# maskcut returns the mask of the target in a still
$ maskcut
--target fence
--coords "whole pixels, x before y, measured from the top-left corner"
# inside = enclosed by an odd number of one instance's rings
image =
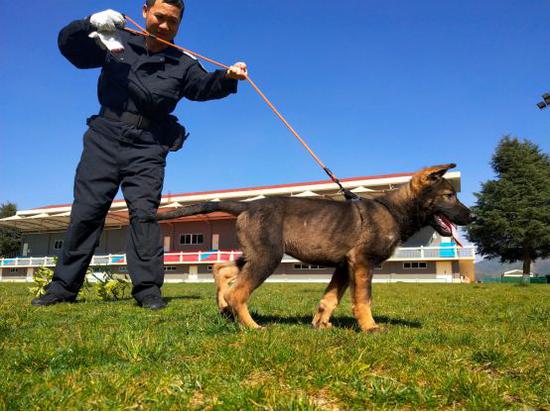
[[[397,249],[392,257],[388,260],[392,261],[411,260],[450,260],[473,259],[475,255],[475,251],[473,247],[469,246],[461,248],[455,246],[433,247],[421,247],[402,247]],[[188,252],[164,253],[164,264],[183,264],[188,263],[209,264],[235,260],[243,253],[236,250],[234,251],[210,251]],[[51,267],[55,266],[55,257],[18,257],[14,258],[0,258],[0,268],[12,268],[50,266]],[[91,266],[116,265],[126,265],[126,258],[125,254],[94,255],[91,262]],[[283,262],[298,262],[298,260],[285,255]]]
[[[516,277],[504,277],[481,277],[478,282],[485,283],[501,283],[518,284],[522,283],[522,276]],[[550,275],[548,276],[537,276],[528,278],[528,283],[533,284],[545,284],[550,283],[549,278],[550,280]]]

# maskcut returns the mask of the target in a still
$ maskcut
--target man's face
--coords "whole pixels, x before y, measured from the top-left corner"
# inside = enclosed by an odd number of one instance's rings
[[[155,4],[149,8],[145,4],[143,7],[143,16],[146,20],[146,28],[148,32],[166,41],[172,41],[177,34],[181,18],[181,10],[174,5],[166,3],[162,0],[156,0]]]

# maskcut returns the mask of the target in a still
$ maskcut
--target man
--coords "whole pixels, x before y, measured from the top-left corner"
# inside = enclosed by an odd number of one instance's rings
[[[111,9],[78,21],[72,22],[59,33],[59,47],[62,54],[78,68],[102,68],[98,86],[98,96],[101,107],[99,114],[88,119],[89,128],[84,136],[84,149],[76,171],[71,218],[52,282],[47,286],[45,295],[32,301],[33,305],[42,306],[74,301],[83,283],[86,271],[102,233],[105,217],[120,185],[128,206],[130,221],[126,252],[128,269],[133,284],[132,295],[143,308],[158,309],[166,306],[160,291],[163,281],[163,252],[160,229],[155,217],[160,201],[168,150],[178,150],[186,137],[185,130],[171,114],[180,98],[201,101],[222,98],[237,91],[237,80],[245,80],[247,73],[246,63],[237,63],[225,71],[206,72],[196,59],[153,38],[134,35],[122,30],[124,17]],[[177,33],[184,11],[184,0],[147,0],[143,8],[147,31],[161,39],[172,42]]]

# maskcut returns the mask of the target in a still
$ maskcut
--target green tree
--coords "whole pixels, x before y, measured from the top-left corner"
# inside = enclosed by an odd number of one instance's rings
[[[467,228],[467,238],[476,245],[479,253],[489,258],[499,257],[502,262],[523,261],[523,282],[528,279],[532,261],[550,256],[550,158],[533,142],[505,136],[499,143],[493,156],[491,164],[497,175],[497,179],[484,182],[480,193],[475,193],[477,200],[476,204],[472,209],[478,219]]]
[[[20,248],[21,236],[19,231],[11,229],[0,228],[0,257],[10,257],[14,256],[19,252]],[[2,203],[0,206],[0,218],[10,217],[16,214],[17,208],[15,204],[9,202],[7,203]]]

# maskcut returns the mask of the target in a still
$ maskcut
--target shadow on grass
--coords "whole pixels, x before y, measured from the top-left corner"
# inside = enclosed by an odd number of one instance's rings
[[[184,295],[180,296],[165,296],[164,299],[168,302],[172,301],[173,300],[197,300],[204,299],[204,297],[199,295]]]
[[[313,316],[288,316],[266,315],[262,315],[257,313],[253,313],[252,316],[260,325],[277,324],[296,324],[311,325],[311,323]],[[375,321],[381,325],[391,325],[402,326],[412,328],[422,328],[422,324],[420,322],[397,318],[392,318],[385,316],[374,316]],[[354,329],[358,331],[360,330],[358,325],[356,319],[350,316],[338,316],[331,319],[331,322],[334,327]]]
[[[410,321],[405,319],[397,318],[392,318],[385,316],[374,316],[375,320],[379,323],[386,324],[401,326],[419,329],[417,328],[422,328],[422,324],[418,321],[414,320],[415,321]]]
[[[137,304],[132,296],[127,296],[119,298],[115,300],[108,300],[86,299],[80,299],[75,302],[71,302],[70,304],[92,303],[111,304],[118,302],[130,302],[134,301]],[[163,298],[168,302],[175,300],[196,300],[203,299],[203,297],[199,295],[184,295],[182,296],[167,296],[169,297],[163,296]]]

